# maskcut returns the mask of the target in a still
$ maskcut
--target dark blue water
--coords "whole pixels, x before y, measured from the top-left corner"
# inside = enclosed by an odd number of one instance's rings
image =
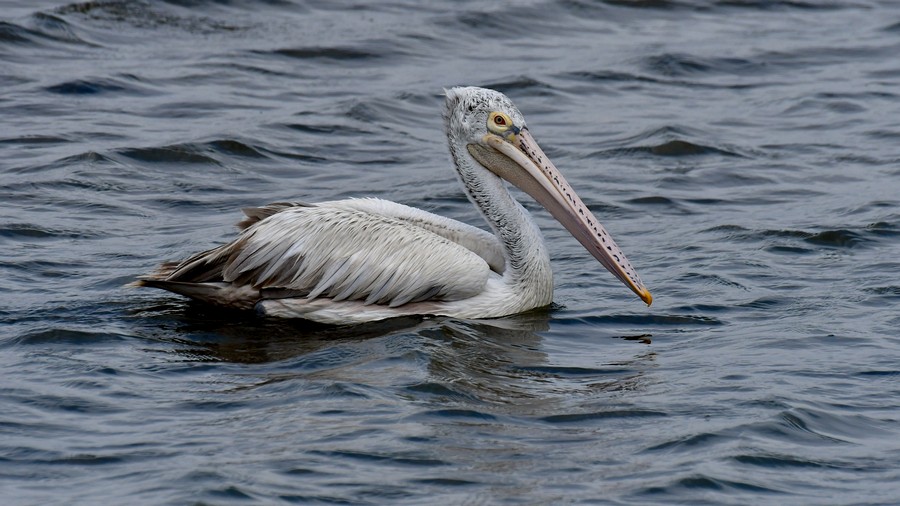
[[[886,0],[713,0],[481,2],[97,1],[5,0],[0,11],[0,482],[4,504],[338,503],[343,504],[895,504],[900,492],[900,3]],[[530,130],[622,246],[654,295],[653,307],[645,308],[532,200],[522,198],[545,231],[557,276],[554,307],[496,321],[400,320],[352,328],[334,328],[218,312],[164,292],[123,287],[162,260],[181,258],[231,238],[242,208],[281,200],[315,201],[355,196],[383,197],[481,225],[454,178],[441,129],[441,89],[460,84],[489,86],[509,94],[529,120]]]

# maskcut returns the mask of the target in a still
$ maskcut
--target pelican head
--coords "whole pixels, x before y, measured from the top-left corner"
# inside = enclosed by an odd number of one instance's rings
[[[452,142],[462,143],[470,155],[478,164],[497,176],[511,183],[528,194],[544,207],[608,270],[649,305],[653,298],[620,248],[544,153],[529,132],[524,118],[509,98],[497,91],[474,87],[456,87],[446,91],[446,104],[444,116],[448,135]]]

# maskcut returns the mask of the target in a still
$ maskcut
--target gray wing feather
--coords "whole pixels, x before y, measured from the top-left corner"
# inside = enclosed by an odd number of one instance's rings
[[[291,208],[321,206],[343,208],[383,216],[423,228],[460,245],[482,257],[494,271],[502,274],[505,267],[505,258],[502,246],[497,238],[491,233],[473,226],[419,209],[394,202],[376,198],[354,198],[313,204],[299,201],[271,203],[261,207],[253,207],[241,209],[247,217],[236,225],[243,230],[268,217]]]
[[[207,275],[216,267],[220,267],[221,281],[250,286],[263,291],[307,294],[307,298],[328,297],[337,300],[363,300],[368,304],[387,304],[394,307],[413,301],[428,300],[458,300],[474,296],[482,291],[491,269],[483,258],[459,244],[423,228],[388,217],[324,203],[312,206],[290,204],[267,207],[272,213],[247,226],[234,242],[200,254],[182,263],[167,279],[199,282],[191,277],[199,272]]]
[[[336,207],[355,210],[387,217],[422,228],[463,246],[483,258],[495,272],[502,273],[505,267],[505,258],[502,246],[496,236],[491,233],[473,226],[419,209],[394,202],[376,198],[356,198],[325,202],[317,205]],[[303,203],[294,203],[295,206]]]
[[[236,224],[239,229],[243,230],[268,217],[277,213],[293,207],[310,207],[316,205],[309,203],[297,201],[295,202],[279,202],[271,203],[261,207],[253,207],[243,208],[242,211],[245,215],[244,219]]]

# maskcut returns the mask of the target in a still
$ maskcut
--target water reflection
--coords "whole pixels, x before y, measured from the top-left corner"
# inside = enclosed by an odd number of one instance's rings
[[[281,361],[309,354],[342,343],[350,343],[376,339],[396,334],[415,334],[437,342],[467,342],[493,348],[525,351],[537,349],[540,339],[537,333],[550,329],[550,309],[544,309],[500,319],[475,321],[454,320],[440,317],[405,317],[351,326],[330,326],[302,320],[286,320],[255,317],[252,313],[229,311],[199,304],[189,303],[185,306],[178,304],[164,304],[142,308],[134,312],[135,323],[147,329],[163,330],[166,335],[153,337],[158,340],[179,345],[172,351],[177,354],[187,352],[196,357],[198,353],[205,354],[212,360],[239,363],[265,363]]]
[[[387,388],[397,396],[453,407],[541,417],[565,414],[580,416],[593,407],[569,405],[581,395],[641,389],[644,375],[653,368],[656,357],[650,345],[650,335],[619,335],[609,331],[601,336],[615,341],[598,343],[609,348],[608,361],[585,364],[578,355],[571,355],[558,336],[596,334],[597,330],[552,318],[552,307],[499,319],[472,321],[443,318],[404,318],[348,327],[333,327],[308,322],[267,319],[191,304],[186,309],[169,306],[147,308],[135,315],[135,323],[166,333],[154,338],[169,345],[166,351],[175,361],[256,364],[264,367],[254,370],[250,384],[241,385],[241,390],[287,381],[315,382],[324,388],[339,385],[347,389]]]
[[[346,344],[374,339],[403,331],[414,331],[417,327],[432,324],[420,317],[399,318],[363,325],[342,327],[319,324],[303,320],[287,320],[256,317],[252,312],[232,311],[195,303],[175,304],[144,308],[134,314],[137,323],[149,329],[165,329],[165,335],[155,337],[159,340],[177,345],[171,351],[176,355],[212,361],[251,364],[262,364],[282,361],[311,354],[339,344]]]

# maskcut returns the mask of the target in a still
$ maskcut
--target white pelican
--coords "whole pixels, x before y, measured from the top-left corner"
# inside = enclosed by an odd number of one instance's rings
[[[316,203],[277,203],[243,210],[247,218],[237,225],[243,230],[234,241],[178,262],[163,264],[156,273],[140,277],[134,285],[157,287],[213,304],[255,310],[266,316],[301,318],[331,324],[350,324],[408,315],[439,315],[471,319],[500,317],[551,304],[553,283],[549,256],[540,231],[530,215],[508,192],[504,179],[527,193],[548,210],[599,262],[649,305],[653,299],[621,250],[535,142],[520,112],[502,92],[474,87],[457,87],[447,91],[443,117],[452,158],[466,194],[490,226],[493,233],[412,207],[380,199],[351,199]]]

